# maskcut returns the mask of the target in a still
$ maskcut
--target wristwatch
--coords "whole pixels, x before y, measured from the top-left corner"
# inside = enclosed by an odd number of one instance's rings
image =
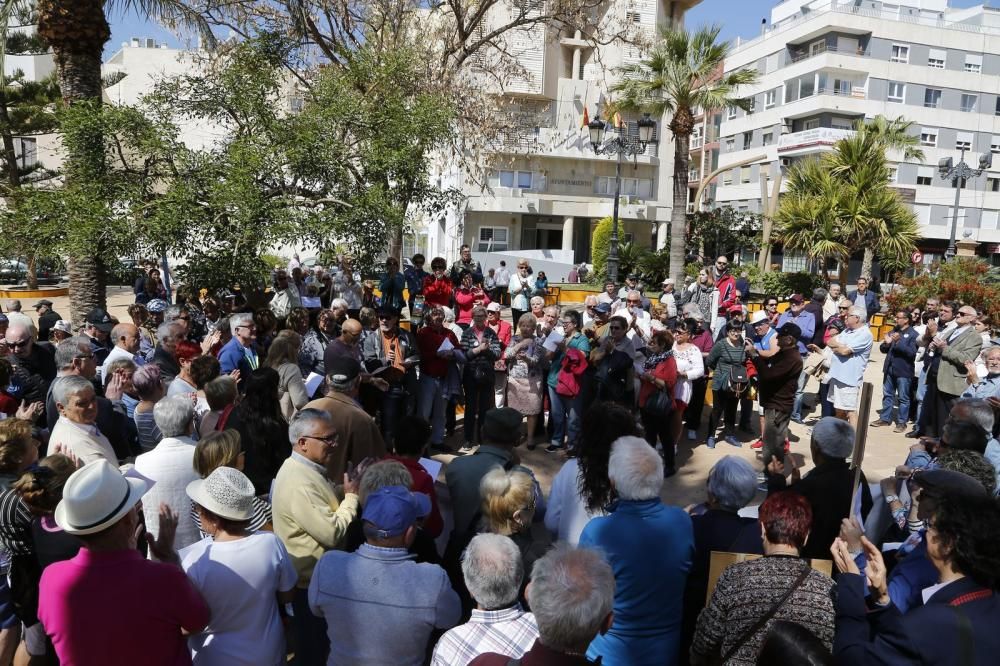
[[[893,494],[894,495],[886,495],[884,499],[885,499],[886,504],[890,504],[895,501],[899,501],[899,497],[898,496]]]

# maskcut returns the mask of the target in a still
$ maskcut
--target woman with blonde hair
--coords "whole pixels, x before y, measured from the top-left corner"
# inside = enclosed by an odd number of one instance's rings
[[[506,536],[512,539],[521,551],[525,569],[525,582],[529,579],[533,563],[544,554],[546,544],[537,543],[533,540],[531,528],[535,513],[536,499],[534,479],[527,473],[517,470],[508,471],[497,465],[483,477],[480,483],[480,495],[482,499],[482,521],[479,531],[494,533]]]
[[[296,332],[287,329],[280,332],[271,343],[264,365],[277,371],[279,376],[279,398],[282,415],[288,420],[308,403],[309,398],[298,362],[298,357],[301,346],[302,337]]]
[[[207,478],[212,472],[221,467],[228,467],[243,471],[245,460],[245,455],[242,449],[241,436],[237,430],[228,429],[209,433],[197,443],[193,458],[193,467],[202,479]],[[271,531],[271,505],[264,499],[255,496],[253,503],[253,513],[246,531],[263,530]],[[204,539],[208,535],[200,522],[200,514],[195,503],[191,502],[191,516]]]

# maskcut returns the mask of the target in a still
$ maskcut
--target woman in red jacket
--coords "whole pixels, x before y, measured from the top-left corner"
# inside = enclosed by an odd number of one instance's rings
[[[676,474],[675,461],[675,442],[671,436],[671,414],[648,414],[644,407],[657,391],[665,391],[672,403],[677,375],[677,365],[672,353],[673,337],[670,331],[655,331],[647,345],[647,355],[640,378],[641,382],[638,401],[646,439],[654,448],[659,437],[663,452],[665,478]]]
[[[454,295],[456,315],[456,322],[464,331],[472,324],[472,310],[476,305],[485,307],[491,301],[481,286],[473,284],[473,275],[470,271],[464,270],[460,274],[460,286],[455,290]]]
[[[431,261],[432,273],[423,279],[423,293],[425,300],[425,313],[432,307],[450,307],[453,293],[453,285],[446,274],[447,264],[445,258],[437,257]]]

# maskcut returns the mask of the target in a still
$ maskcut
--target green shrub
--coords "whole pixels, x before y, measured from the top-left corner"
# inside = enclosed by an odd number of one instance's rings
[[[593,232],[591,243],[591,253],[593,268],[591,272],[591,281],[599,282],[604,279],[606,273],[607,259],[610,247],[610,238],[612,230],[612,217],[605,217],[598,222]]]
[[[897,287],[887,298],[891,308],[919,306],[923,308],[928,297],[934,297],[943,300],[953,300],[969,305],[989,316],[992,322],[1000,321],[1000,286],[996,282],[996,273],[984,259],[961,257],[946,263],[932,265],[930,272],[913,278],[902,278]]]
[[[784,299],[794,293],[800,293],[808,299],[814,289],[823,286],[823,280],[821,276],[810,273],[800,272],[788,273],[784,272],[773,271],[760,274],[757,282],[751,285],[764,294],[775,295],[780,299]]]

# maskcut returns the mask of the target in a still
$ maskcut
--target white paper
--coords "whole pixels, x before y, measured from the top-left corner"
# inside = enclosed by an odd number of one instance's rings
[[[426,457],[419,458],[420,465],[426,470],[433,480],[437,480],[439,472],[443,465],[443,463],[437,461]]]
[[[558,345],[564,340],[564,336],[559,331],[554,329],[547,336],[543,344],[543,348],[548,351],[553,352],[558,351]]]
[[[305,385],[307,396],[312,397],[315,393],[324,379],[323,375],[313,372],[311,372],[305,380]]]
[[[318,297],[310,297],[306,296],[301,298],[301,302],[303,307],[308,308],[318,308],[322,307],[321,303],[321,299]]]
[[[451,343],[450,338],[445,338],[442,342],[437,351],[439,354],[445,352],[453,350],[456,347]]]

